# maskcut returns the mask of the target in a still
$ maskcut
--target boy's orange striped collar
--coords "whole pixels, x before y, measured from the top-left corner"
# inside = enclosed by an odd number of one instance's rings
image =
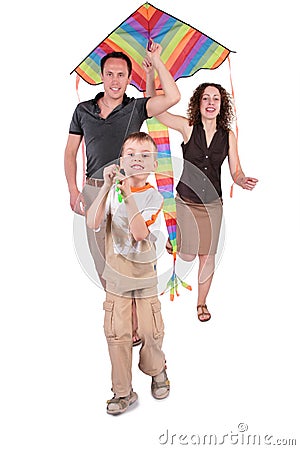
[[[155,188],[149,183],[146,183],[144,186],[140,187],[130,187],[132,193],[133,192],[141,192],[147,190],[151,188]]]

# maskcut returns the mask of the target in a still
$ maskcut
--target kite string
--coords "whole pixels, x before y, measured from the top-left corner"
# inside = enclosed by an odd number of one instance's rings
[[[84,140],[84,136],[83,135],[81,143],[82,155],[82,163],[83,169],[82,174],[82,188],[85,184],[86,180],[86,156]],[[136,105],[137,100],[135,97],[134,103],[130,117],[124,134],[124,138],[123,141],[125,139],[132,120],[132,119]],[[81,100],[80,101],[79,89],[80,77],[76,72],[76,90],[77,96],[79,103]],[[121,148],[120,151],[119,156],[120,158],[121,152]]]
[[[82,160],[83,171],[82,172],[82,188],[85,184],[86,180],[85,174],[86,176],[86,158],[85,149],[84,136],[82,136],[81,144]],[[80,102],[79,89],[80,76],[76,73],[76,91],[78,99],[79,103]]]
[[[237,157],[238,155],[238,132],[239,132],[237,119],[237,115],[235,99],[233,83],[232,78],[231,64],[230,60],[230,56],[228,54],[229,72],[231,88],[233,103],[234,112],[235,116],[236,132],[236,143]],[[234,197],[233,196],[233,188],[236,181],[238,177],[238,167],[239,167],[238,163],[238,159],[237,158],[236,165],[234,179],[230,189],[230,198]]]

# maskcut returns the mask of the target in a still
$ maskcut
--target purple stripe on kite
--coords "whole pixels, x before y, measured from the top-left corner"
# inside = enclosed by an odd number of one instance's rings
[[[98,46],[94,51],[93,53],[97,53],[96,54],[101,56],[101,58],[106,55],[106,53],[104,49],[100,46]]]
[[[166,156],[167,157],[169,156],[170,152],[170,148],[169,144],[161,144],[157,143],[157,141],[156,140],[156,144],[158,148],[158,152],[160,153],[163,152]],[[164,156],[160,154],[161,155],[158,155],[160,158]]]
[[[195,66],[195,65],[199,63],[199,59],[203,57],[207,51],[208,53],[207,58],[209,58],[213,52],[210,49],[211,46],[215,44],[211,39],[207,38],[206,38],[205,42],[202,45],[202,46],[197,53],[190,62],[190,63],[186,70],[187,74],[189,74],[193,69]]]
[[[162,28],[166,27],[166,28],[170,29],[176,21],[175,19],[171,18],[168,17],[167,14],[163,14],[156,24],[155,29],[150,31],[150,34],[153,39],[155,39],[157,43],[161,43],[162,39],[164,39],[165,35],[164,31],[162,34]]]
[[[170,232],[175,233],[176,233],[176,231],[177,227],[173,225],[169,226],[171,225],[168,225],[168,230],[170,230]]]
[[[147,37],[147,31],[148,31],[145,27],[145,26],[140,23],[138,19],[133,16],[130,16],[122,25],[121,23],[122,28],[124,25],[127,25],[133,29],[139,32],[140,32],[142,29],[144,34],[145,32]]]
[[[130,35],[145,48],[146,44],[148,40],[148,32],[137,22],[133,20],[132,21],[131,23],[125,22],[122,26],[118,28],[117,33],[118,34],[120,34],[118,29],[122,29],[125,33],[127,33]]]
[[[186,70],[187,74],[189,74],[198,63],[199,66],[199,59],[203,57],[204,55],[206,58],[206,60],[210,58],[214,52],[215,50],[216,49],[212,50],[211,48],[213,45],[217,45],[214,42],[209,39],[203,46],[195,56],[192,61],[191,61],[189,66]]]
[[[93,60],[96,64],[100,66],[100,62],[102,58],[102,57],[106,55],[106,52],[103,51],[99,49],[99,46],[96,50],[89,55],[89,58]]]
[[[181,76],[181,74],[189,75],[191,72],[195,67],[195,66],[199,61],[199,60],[207,50],[211,44],[211,40],[206,36],[202,34],[202,36],[196,40],[195,44],[194,44],[178,72],[178,76]]]
[[[204,35],[202,35],[200,39],[198,39],[193,47],[186,57],[185,60],[174,76],[175,80],[182,76],[190,75],[199,61],[199,60],[205,53],[209,48],[212,43],[211,39]]]
[[[161,193],[168,192],[170,192],[171,188],[173,188],[173,183],[165,184],[160,184],[160,180],[158,178],[157,183],[157,184],[159,188]]]

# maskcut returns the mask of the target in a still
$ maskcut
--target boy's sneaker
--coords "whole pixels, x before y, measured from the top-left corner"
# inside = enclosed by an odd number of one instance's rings
[[[156,399],[162,399],[166,398],[169,394],[170,390],[170,383],[167,376],[166,370],[164,369],[161,373],[153,377],[152,376],[151,390],[152,396]]]
[[[128,407],[134,403],[138,398],[138,396],[135,392],[131,390],[130,394],[128,396],[124,397],[116,397],[116,395],[111,399],[107,401],[107,413],[110,414],[115,415],[120,414],[126,411]]]

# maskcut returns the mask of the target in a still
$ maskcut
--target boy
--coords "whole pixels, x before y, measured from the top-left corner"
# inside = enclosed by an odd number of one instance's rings
[[[106,291],[104,327],[112,366],[112,390],[115,396],[108,401],[107,410],[109,414],[122,414],[137,398],[137,394],[133,392],[131,384],[132,348],[132,305],[135,304],[138,322],[138,333],[142,341],[139,364],[141,370],[152,377],[151,391],[154,398],[163,399],[169,395],[170,386],[165,369],[165,356],[161,349],[164,329],[157,292],[155,232],[159,230],[157,218],[162,207],[163,197],[147,181],[148,175],[157,168],[157,148],[151,137],[141,131],[128,136],[124,142],[120,160],[120,168],[124,169],[125,177],[120,173],[118,165],[112,164],[104,169],[104,183],[98,195],[87,212],[87,226],[97,231],[106,226],[105,244],[106,263],[103,275],[106,281]]]

